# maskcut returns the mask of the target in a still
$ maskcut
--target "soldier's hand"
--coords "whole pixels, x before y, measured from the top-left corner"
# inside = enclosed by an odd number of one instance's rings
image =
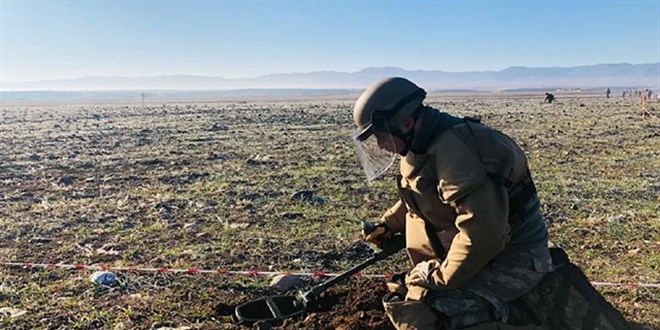
[[[420,286],[429,289],[433,289],[437,287],[433,279],[433,273],[439,269],[440,263],[435,259],[419,262],[410,272],[406,277],[405,282],[407,286],[415,285],[416,286]]]
[[[385,240],[392,236],[391,231],[387,227],[387,226],[381,223],[372,223],[365,221],[363,221],[362,235],[364,240],[377,246],[379,246]]]

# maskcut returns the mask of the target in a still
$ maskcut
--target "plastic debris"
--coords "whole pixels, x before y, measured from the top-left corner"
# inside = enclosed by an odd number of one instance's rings
[[[90,280],[94,283],[99,285],[103,285],[113,287],[118,285],[119,283],[117,278],[115,274],[111,272],[107,271],[97,271],[99,272],[95,272],[90,276]]]

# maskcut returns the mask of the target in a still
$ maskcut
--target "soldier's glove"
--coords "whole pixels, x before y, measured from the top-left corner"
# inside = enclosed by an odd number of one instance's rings
[[[379,247],[381,246],[382,242],[388,239],[392,236],[392,233],[386,225],[381,223],[371,223],[363,220],[362,225],[362,233],[363,239],[367,242],[371,243]]]
[[[438,271],[440,264],[438,260],[434,259],[430,260],[424,261],[418,263],[410,272],[407,276],[405,282],[407,286],[418,286],[423,287],[430,290],[434,290],[438,288],[434,281],[433,276],[434,272]]]

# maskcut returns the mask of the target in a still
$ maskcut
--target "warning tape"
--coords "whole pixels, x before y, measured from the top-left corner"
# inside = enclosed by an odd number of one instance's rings
[[[276,275],[285,275],[323,277],[335,277],[341,275],[336,273],[327,273],[318,271],[314,272],[289,272],[261,271],[253,270],[243,271],[221,270],[222,269],[211,270],[195,268],[147,268],[97,265],[67,264],[24,263],[10,262],[4,262],[0,261],[0,267],[38,268],[49,269],[60,269],[83,270],[127,272],[144,273],[165,273],[206,274],[229,275],[275,276]],[[392,278],[393,274],[385,274],[381,275],[371,274],[363,274],[359,272],[351,275],[354,277],[377,278]]]
[[[244,271],[220,270],[222,269],[211,270],[195,268],[147,268],[118,266],[96,265],[68,264],[25,263],[11,262],[4,262],[0,261],[0,267],[36,268],[49,269],[61,269],[82,270],[105,271],[145,273],[202,274],[231,275],[271,276],[282,275],[288,275],[310,277],[335,277],[341,275],[337,273],[327,273],[318,271],[314,272],[290,272],[262,271],[252,270]],[[603,282],[589,282],[594,286],[618,286],[635,288],[639,287],[650,288],[660,288],[660,284],[654,283],[647,283],[627,282],[623,283]],[[394,274],[363,274],[359,272],[351,275],[354,277],[377,278],[391,279]]]
[[[654,283],[645,283],[629,282],[623,283],[601,282],[589,282],[594,286],[616,286],[633,287],[633,288],[637,287],[656,288],[660,288],[660,284]]]

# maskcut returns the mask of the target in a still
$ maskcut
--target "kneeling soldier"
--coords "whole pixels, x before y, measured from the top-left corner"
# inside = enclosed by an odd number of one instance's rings
[[[405,279],[405,289],[384,298],[385,309],[394,325],[400,329],[464,328],[491,322],[507,323],[509,303],[532,289],[553,267],[548,248],[548,232],[539,208],[539,201],[523,150],[509,137],[472,119],[456,117],[424,105],[425,91],[408,80],[399,77],[385,79],[369,87],[358,99],[354,108],[354,118],[357,128],[353,135],[363,167],[369,180],[374,180],[393,164],[396,153],[402,156],[397,182],[400,199],[380,220],[376,230],[366,235],[365,240],[374,242],[397,232],[405,233],[407,253],[414,266]]]

